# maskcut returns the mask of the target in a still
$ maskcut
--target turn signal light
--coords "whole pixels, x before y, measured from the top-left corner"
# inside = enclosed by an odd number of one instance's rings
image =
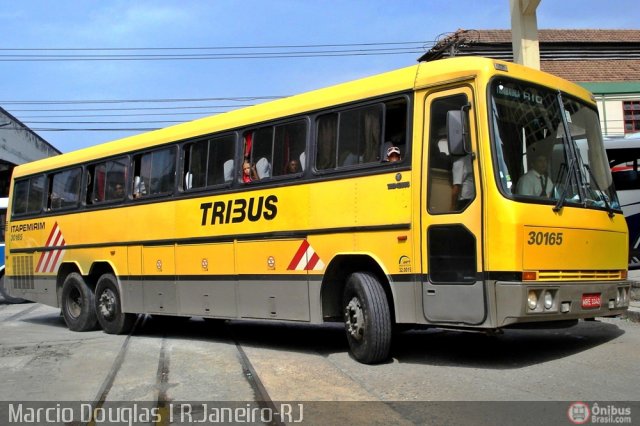
[[[524,271],[522,277],[523,277],[523,281],[536,281],[537,279],[537,271]]]

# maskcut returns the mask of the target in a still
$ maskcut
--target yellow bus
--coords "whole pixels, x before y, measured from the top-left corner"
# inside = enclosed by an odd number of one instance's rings
[[[20,166],[14,169],[7,234],[7,285],[11,295],[59,307],[70,330],[81,331],[101,327],[108,333],[128,333],[137,314],[323,323],[343,321],[352,357],[366,364],[389,358],[393,331],[399,328],[432,326],[490,332],[512,327],[572,326],[580,319],[620,315],[628,308],[630,283],[627,279],[627,228],[612,184],[593,96],[578,86],[548,74],[510,63],[481,58],[456,58],[430,62],[166,128]]]

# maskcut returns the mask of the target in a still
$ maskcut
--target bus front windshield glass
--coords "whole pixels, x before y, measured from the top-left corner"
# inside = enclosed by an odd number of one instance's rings
[[[490,90],[490,100],[493,141],[499,184],[504,194],[519,201],[552,204],[556,210],[567,205],[606,209],[610,211],[619,209],[603,144],[596,110],[560,92],[528,83],[496,78],[492,83]]]

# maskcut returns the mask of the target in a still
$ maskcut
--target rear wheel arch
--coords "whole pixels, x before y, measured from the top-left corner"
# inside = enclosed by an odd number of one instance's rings
[[[88,276],[86,280],[92,282],[94,290],[97,283],[101,276],[107,274],[113,274],[116,278],[119,290],[121,291],[120,284],[116,274],[115,269],[112,264],[107,261],[97,261],[92,264]]]

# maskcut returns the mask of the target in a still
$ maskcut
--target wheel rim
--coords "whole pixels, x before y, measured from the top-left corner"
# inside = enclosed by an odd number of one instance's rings
[[[81,294],[78,288],[74,287],[69,293],[67,300],[66,309],[67,313],[73,318],[77,318],[81,315],[82,311],[82,299]]]
[[[116,311],[116,297],[113,291],[109,289],[105,289],[100,295],[98,305],[98,309],[102,317],[108,320],[112,320],[115,315]]]
[[[357,297],[353,297],[346,307],[345,312],[345,321],[347,332],[351,337],[359,341],[363,338],[364,332],[364,313],[360,302]]]

